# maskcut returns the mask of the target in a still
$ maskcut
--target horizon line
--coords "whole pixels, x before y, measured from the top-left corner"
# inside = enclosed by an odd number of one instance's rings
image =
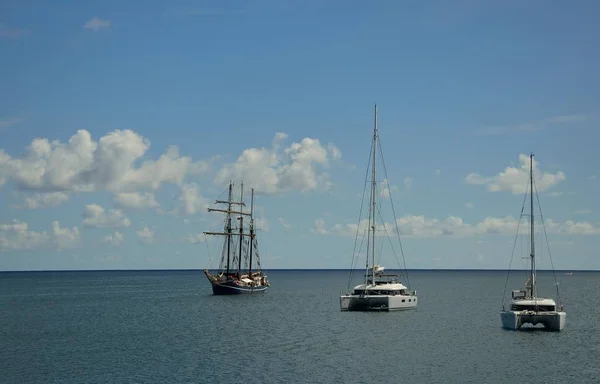
[[[0,270],[0,273],[54,272],[157,272],[164,271],[168,272],[187,271],[197,271],[201,272],[206,268],[161,268],[159,269],[42,269],[20,270]],[[412,268],[405,271],[492,271],[528,271],[528,268],[518,269],[479,268]],[[358,269],[342,268],[263,268],[264,271],[354,271],[358,271]],[[536,271],[543,272],[600,272],[600,269],[539,269]],[[405,269],[392,269],[388,268],[388,270],[395,271],[402,271]]]

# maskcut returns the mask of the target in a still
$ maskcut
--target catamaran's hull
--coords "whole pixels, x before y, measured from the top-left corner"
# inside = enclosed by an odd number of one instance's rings
[[[340,307],[341,311],[389,311],[404,310],[416,308],[417,304],[417,296],[391,295],[340,295]]]
[[[565,327],[566,321],[566,312],[545,312],[523,311],[501,311],[501,317],[502,327],[506,329],[515,330],[521,329],[522,325],[529,324],[534,326],[541,323],[545,329],[553,331],[560,331]]]
[[[265,292],[268,286],[256,286],[252,287],[248,286],[238,286],[235,282],[215,283],[211,282],[214,295],[228,295],[245,294],[260,293]]]

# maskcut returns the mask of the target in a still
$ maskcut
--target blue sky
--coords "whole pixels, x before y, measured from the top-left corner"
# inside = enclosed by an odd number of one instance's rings
[[[221,196],[230,178],[256,188],[263,267],[270,268],[350,268],[371,134],[374,102],[379,105],[379,129],[408,268],[508,268],[526,180],[522,154],[536,153],[536,178],[554,264],[558,269],[600,269],[599,143],[600,59],[598,47],[600,5],[594,1],[563,2],[551,1],[376,1],[264,1],[82,2],[2,1],[0,14],[0,270],[202,268],[215,265],[214,240],[203,241],[200,232],[217,229],[215,216],[206,212],[206,204]],[[391,269],[396,262],[380,260]]]

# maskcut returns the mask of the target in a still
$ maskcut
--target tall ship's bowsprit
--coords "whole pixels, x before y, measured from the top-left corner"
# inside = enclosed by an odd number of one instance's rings
[[[240,201],[233,201],[233,182],[229,183],[228,200],[218,200],[214,203],[220,205],[224,208],[209,208],[208,212],[217,212],[225,215],[223,232],[204,232],[204,234],[224,237],[222,253],[219,267],[217,271],[203,270],[210,282],[215,295],[225,295],[264,292],[270,285],[266,276],[261,269],[260,259],[254,223],[254,189],[251,190],[251,200],[249,213],[245,210],[243,182],[240,187]],[[248,221],[248,226],[244,227],[244,221]]]

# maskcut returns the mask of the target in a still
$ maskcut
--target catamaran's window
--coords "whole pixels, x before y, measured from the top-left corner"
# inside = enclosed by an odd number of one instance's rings
[[[555,311],[555,307],[551,305],[537,305],[539,306],[531,305],[517,305],[513,304],[512,306],[511,304],[511,310],[516,311],[522,311],[526,310],[535,311]]]
[[[402,302],[405,302],[407,300],[403,299],[402,298]]]

